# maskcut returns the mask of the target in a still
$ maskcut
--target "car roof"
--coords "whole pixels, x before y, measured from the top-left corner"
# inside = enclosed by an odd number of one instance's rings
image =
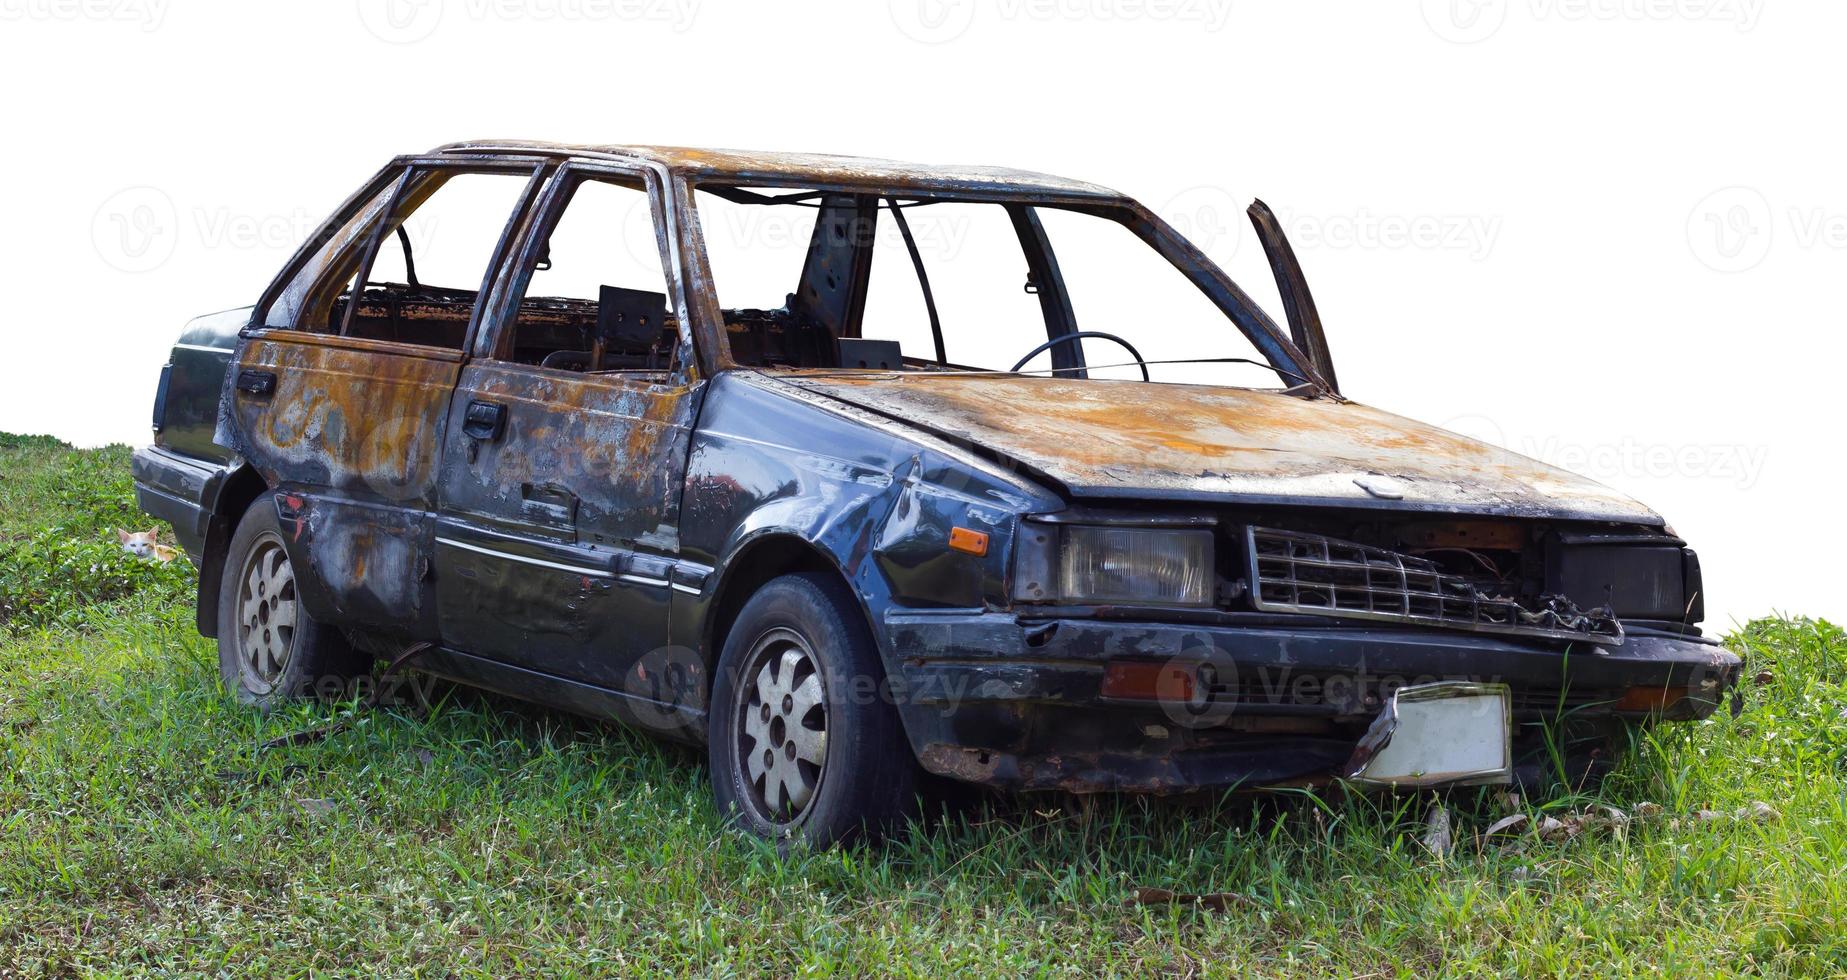
[[[591,160],[615,157],[651,162],[694,181],[779,184],[799,183],[818,186],[943,192],[1021,194],[1067,199],[1076,198],[1122,203],[1128,199],[1117,191],[1091,183],[1017,169],[974,165],[932,165],[839,155],[618,144],[566,144],[525,140],[474,140],[438,146],[434,154],[540,155]]]

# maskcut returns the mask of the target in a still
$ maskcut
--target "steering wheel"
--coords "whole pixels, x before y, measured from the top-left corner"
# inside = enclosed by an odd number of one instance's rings
[[[1097,338],[1111,341],[1125,348],[1134,359],[1141,372],[1144,382],[1151,381],[1146,362],[1134,346],[1124,339],[1114,334],[1098,331],[1077,331],[1055,337],[1035,347],[1024,356],[1009,369],[1009,373],[1016,372],[1038,354],[1059,344],[1086,338]]]

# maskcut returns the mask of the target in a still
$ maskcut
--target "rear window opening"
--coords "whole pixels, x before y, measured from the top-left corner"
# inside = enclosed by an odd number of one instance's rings
[[[458,350],[463,347],[483,281],[492,264],[506,226],[530,180],[529,174],[502,172],[433,172],[411,176],[367,264],[364,250],[355,248],[346,261],[355,268],[336,281],[339,288],[310,300],[297,328],[352,337]]]

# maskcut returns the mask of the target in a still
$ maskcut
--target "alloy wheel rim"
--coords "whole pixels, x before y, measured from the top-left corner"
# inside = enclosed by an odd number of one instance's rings
[[[767,632],[754,643],[741,682],[736,756],[749,799],[762,817],[775,824],[788,824],[801,816],[814,797],[826,770],[828,719],[824,680],[818,661],[806,640],[793,630],[778,627]]]
[[[258,540],[245,561],[240,578],[237,609],[239,665],[251,690],[260,694],[272,691],[289,665],[299,614],[296,583],[291,564],[278,538],[267,536]]]

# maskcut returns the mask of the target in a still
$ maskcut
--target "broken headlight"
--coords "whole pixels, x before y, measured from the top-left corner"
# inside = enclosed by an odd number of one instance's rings
[[[1029,601],[1060,601],[1073,603],[1206,606],[1212,603],[1215,577],[1213,532],[1207,529],[1110,526],[1059,526],[1030,523],[1023,527],[1016,556],[1014,598]]]

